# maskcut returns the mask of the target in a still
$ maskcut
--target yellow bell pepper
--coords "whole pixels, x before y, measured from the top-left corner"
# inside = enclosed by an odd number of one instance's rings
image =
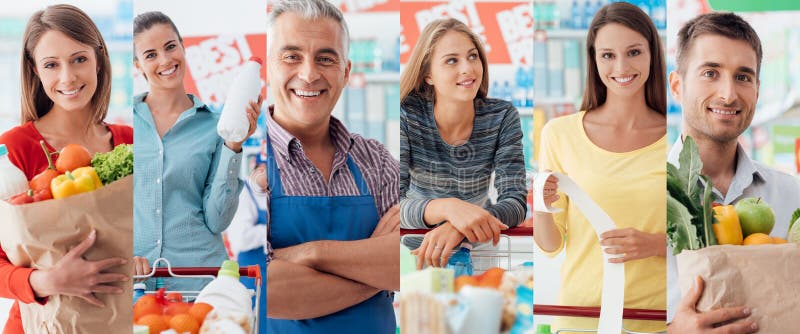
[[[741,245],[743,241],[743,235],[738,216],[733,205],[725,205],[723,206],[717,206],[713,208],[715,219],[716,217],[716,222],[712,224],[712,228],[719,245],[727,244],[736,245]]]
[[[100,180],[93,167],[83,167],[75,169],[71,172],[67,171],[66,173],[55,178],[51,182],[51,191],[54,199],[58,199],[63,198],[81,193],[93,191],[102,187],[102,183]]]

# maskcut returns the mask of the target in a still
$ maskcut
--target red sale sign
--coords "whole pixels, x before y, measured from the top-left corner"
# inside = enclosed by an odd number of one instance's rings
[[[454,0],[449,2],[428,1],[422,2],[404,2],[401,7],[401,62],[406,63],[421,32],[429,23],[435,20],[445,18],[454,18],[466,24],[483,42],[490,62],[500,64],[531,65],[533,56],[533,25],[532,4],[528,2],[482,2],[471,0]]]
[[[237,35],[211,36],[202,36],[184,37],[188,70],[184,83],[187,93],[194,94],[207,104],[220,105],[224,102],[228,89],[238,73],[241,66],[252,56],[266,60],[266,34],[260,34],[248,35],[241,34]],[[261,78],[266,78],[266,66],[261,67]],[[266,97],[264,88],[262,88],[262,96]]]

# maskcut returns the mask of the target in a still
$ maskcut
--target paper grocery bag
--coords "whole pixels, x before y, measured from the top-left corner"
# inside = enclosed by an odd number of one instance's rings
[[[94,228],[98,233],[94,245],[83,255],[86,260],[97,260],[113,257],[132,259],[133,197],[133,177],[129,176],[94,191],[56,200],[50,200],[17,206],[0,201],[0,244],[14,265],[40,269],[50,268],[71,249],[85,239]],[[129,281],[116,284],[125,290],[121,295],[97,294],[98,298],[106,305],[102,308],[92,305],[80,298],[68,296],[51,296],[45,305],[19,303],[25,333],[115,333],[130,332],[133,324],[132,303],[132,285]],[[133,264],[131,260],[125,265],[109,268],[110,272],[133,275]]]
[[[758,323],[760,333],[795,333],[800,326],[800,317],[796,314],[800,307],[800,244],[789,243],[776,245],[755,245],[741,246],[729,245],[713,246],[695,251],[684,251],[677,256],[680,291],[684,297],[691,288],[697,276],[701,276],[705,282],[705,289],[697,305],[697,310],[703,312],[724,307],[739,306],[748,306],[752,311],[750,318]]]

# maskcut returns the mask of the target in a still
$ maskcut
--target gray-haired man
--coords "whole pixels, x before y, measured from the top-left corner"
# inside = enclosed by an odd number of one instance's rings
[[[267,177],[259,181],[269,194],[268,201],[267,293],[268,333],[394,333],[396,326],[392,304],[393,290],[399,290],[399,164],[380,143],[351,133],[331,114],[349,77],[351,65],[347,57],[348,31],[341,13],[334,5],[322,0],[291,0],[275,3],[269,16],[268,47],[268,77],[275,103],[268,114]]]

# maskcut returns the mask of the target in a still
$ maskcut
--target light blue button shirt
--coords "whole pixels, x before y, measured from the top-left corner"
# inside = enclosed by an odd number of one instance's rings
[[[194,105],[180,115],[177,121],[161,138],[158,134],[150,109],[144,100],[147,93],[134,97],[134,255],[145,257],[152,263],[157,258],[167,258],[173,266],[182,267],[194,266],[217,267],[228,258],[220,233],[229,226],[237,207],[242,184],[238,177],[242,153],[235,153],[224,145],[216,130],[219,115],[210,111],[198,98],[189,95]],[[193,279],[164,279],[166,290],[200,290],[207,281]],[[154,289],[156,280],[150,279],[148,283],[148,289]]]
[[[773,208],[775,216],[775,224],[770,235],[776,237],[786,238],[792,214],[800,205],[800,180],[796,177],[771,168],[750,159],[742,147],[737,145],[737,155],[736,170],[728,190],[724,196],[719,190],[713,188],[714,201],[726,205],[732,205],[742,199],[750,197],[760,197]],[[667,246],[667,261],[668,307],[667,321],[671,323],[682,297],[679,288],[676,257],[672,255],[672,248]],[[679,138],[670,151],[667,161],[679,168],[678,158],[684,142]]]

